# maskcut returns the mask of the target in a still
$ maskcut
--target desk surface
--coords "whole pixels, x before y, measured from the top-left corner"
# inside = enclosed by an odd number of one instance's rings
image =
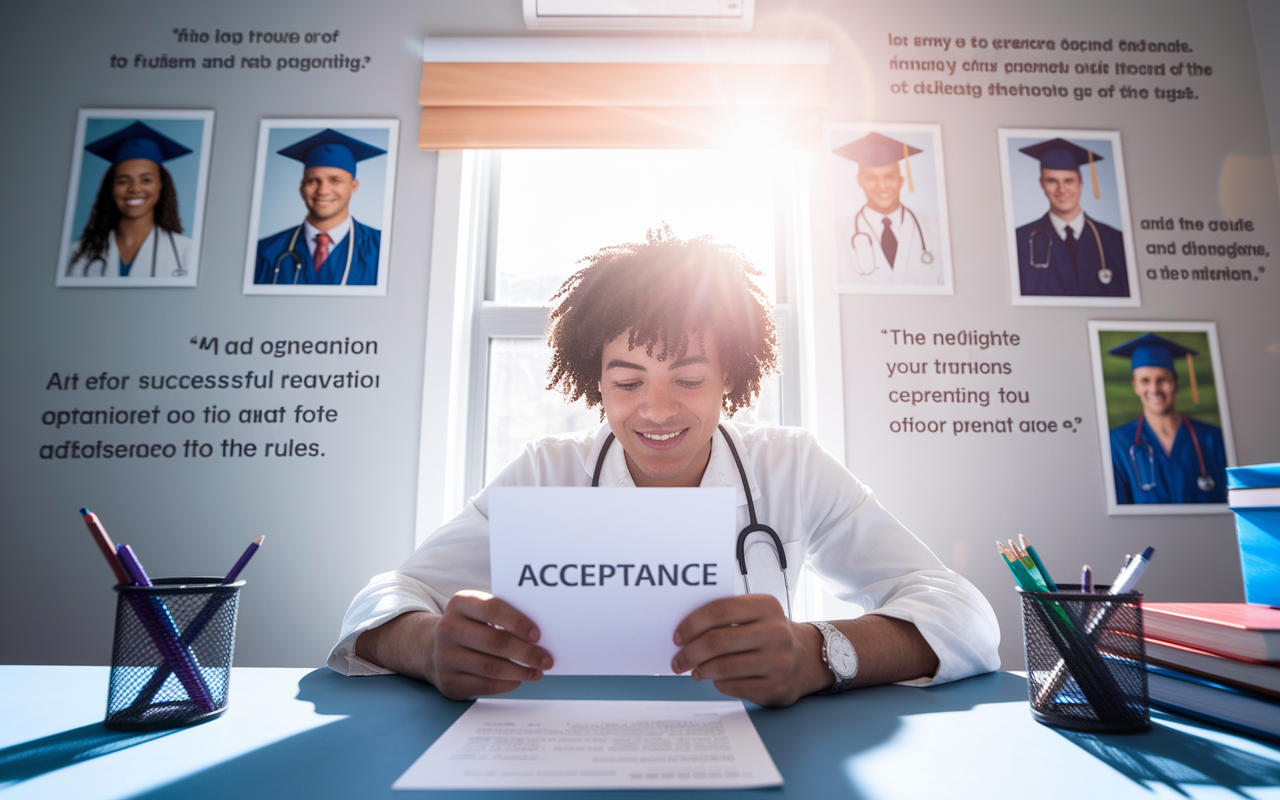
[[[101,726],[107,690],[106,667],[0,666],[0,798],[166,798],[199,799],[415,797],[415,792],[392,792],[390,785],[469,705],[445,700],[430,686],[400,677],[345,678],[327,670],[236,668],[232,679],[230,708],[222,718],[192,728],[144,734],[115,733]],[[1126,736],[1096,736],[1057,731],[1030,720],[1024,678],[999,672],[928,689],[890,686],[804,699],[789,709],[762,709],[748,704],[750,715],[787,783],[780,789],[722,792],[713,796],[889,799],[894,798],[1037,798],[1280,798],[1280,749],[1184,719],[1157,714],[1151,732]],[[550,677],[507,696],[531,698],[628,699],[723,699],[712,686],[681,678],[622,678]],[[627,792],[627,798],[694,796],[707,800],[708,792]],[[503,793],[435,791],[428,796],[483,800]],[[1024,765],[1011,757],[1018,752],[1028,756]],[[579,792],[583,800],[605,793]]]

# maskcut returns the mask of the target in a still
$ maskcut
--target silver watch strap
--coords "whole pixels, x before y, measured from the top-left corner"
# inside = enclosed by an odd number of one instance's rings
[[[819,694],[832,694],[842,692],[850,687],[857,674],[855,659],[855,671],[853,675],[843,678],[836,673],[829,662],[827,655],[827,645],[833,637],[838,637],[848,643],[847,637],[830,623],[823,621],[809,622],[823,635],[823,646],[821,652],[823,662],[835,677],[833,685],[819,692]]]

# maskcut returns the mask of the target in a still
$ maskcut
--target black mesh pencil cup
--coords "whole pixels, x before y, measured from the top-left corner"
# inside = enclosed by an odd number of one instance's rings
[[[1060,585],[1058,593],[1019,591],[1021,599],[1028,687],[1032,717],[1043,724],[1086,732],[1115,733],[1144,731],[1150,727],[1148,691],[1141,605],[1143,593],[1105,594],[1106,586],[1093,593],[1081,593],[1078,585]]]
[[[156,579],[153,587],[117,585],[118,601],[105,726],[120,730],[154,730],[191,725],[217,717],[226,710],[231,665],[233,657],[239,591],[245,581],[223,585],[218,577]]]

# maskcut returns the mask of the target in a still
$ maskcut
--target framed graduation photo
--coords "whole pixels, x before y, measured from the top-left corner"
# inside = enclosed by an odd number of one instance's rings
[[[383,296],[387,293],[390,234],[399,125],[398,119],[262,119],[260,126],[257,157],[243,284],[244,294],[337,295]]]
[[[58,258],[55,285],[59,287],[196,287],[214,116],[213,110],[79,109],[74,141],[71,172]]]
[[[1007,248],[1013,305],[1137,307],[1141,305],[1120,135],[1117,131],[1026,129],[999,129],[998,134],[1003,184]]]
[[[851,293],[952,295],[954,290],[940,126],[931,124],[828,122],[824,127],[828,163],[831,180],[838,291]]]
[[[1109,513],[1115,515],[1138,514],[1195,514],[1227,512],[1227,467],[1236,464],[1215,322],[1131,321],[1092,321],[1088,323],[1100,439]]]

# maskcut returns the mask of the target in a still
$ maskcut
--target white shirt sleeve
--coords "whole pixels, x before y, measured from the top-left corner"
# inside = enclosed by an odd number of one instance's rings
[[[395,571],[376,575],[353,599],[344,618],[338,643],[332,649],[327,661],[329,667],[345,675],[391,674],[386,670],[355,656],[355,640],[362,633],[410,611],[442,613],[452,595],[466,589],[488,591],[491,587],[489,556],[486,488],[470,500],[459,515],[431,534]],[[527,445],[521,455],[492,480],[489,485],[543,485],[548,473],[560,472],[574,463],[572,442],[561,448],[540,448],[535,444]],[[581,457],[575,460],[581,472]]]
[[[806,563],[822,579],[824,587],[838,598],[858,605],[871,613],[912,622],[938,657],[939,667],[933,676],[904,682],[908,685],[933,685],[999,669],[999,627],[993,610],[983,594],[965,578],[945,567],[934,554],[879,504],[872,492],[810,438],[805,436],[811,447],[801,456],[799,489],[803,515],[810,524]]]

